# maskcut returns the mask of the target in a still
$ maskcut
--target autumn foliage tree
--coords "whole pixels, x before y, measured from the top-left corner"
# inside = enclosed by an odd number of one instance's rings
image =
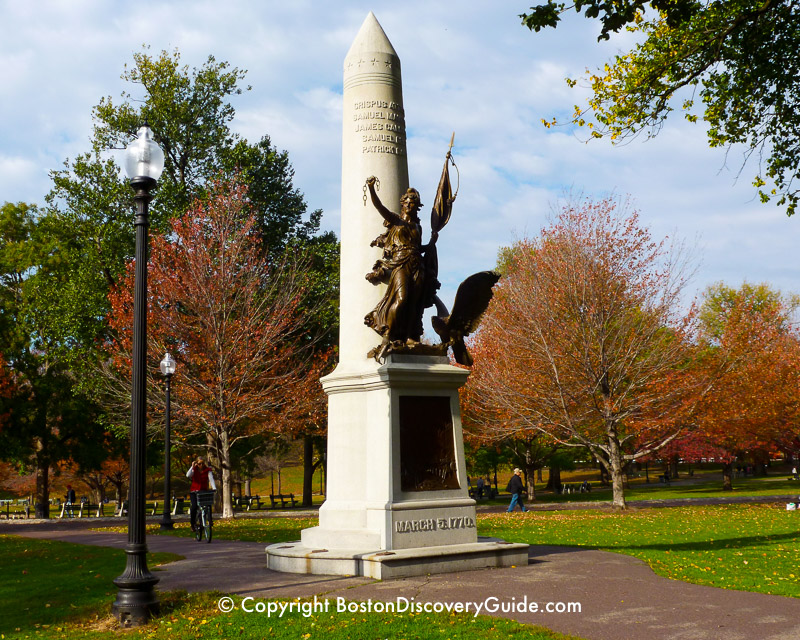
[[[605,467],[612,481],[614,508],[625,508],[623,477],[625,464],[658,450],[681,432],[683,414],[689,405],[696,382],[684,370],[692,358],[693,313],[682,308],[680,297],[687,274],[687,261],[681,248],[652,240],[649,232],[640,225],[637,213],[620,200],[609,198],[594,202],[588,200],[564,205],[537,239],[519,241],[510,251],[506,272],[499,284],[473,347],[476,361],[466,389],[466,414],[483,430],[510,436],[540,431],[566,446],[587,448]]]
[[[700,315],[701,325],[701,340],[705,350],[702,365],[719,372],[713,393],[706,396],[698,407],[697,418],[701,440],[723,463],[723,489],[732,490],[732,465],[737,460],[749,455],[752,462],[759,454],[763,459],[782,442],[796,438],[800,429],[800,338],[791,318],[799,302],[796,297],[783,295],[764,284],[754,285],[745,282],[738,290],[720,283],[711,287],[705,293]]]
[[[159,378],[157,362],[168,349],[179,363],[173,382],[173,407],[177,440],[201,439],[221,484],[223,517],[232,517],[231,490],[232,446],[253,436],[281,428],[282,416],[291,412],[309,363],[313,339],[306,331],[313,311],[305,307],[303,284],[306,280],[302,259],[292,255],[269,261],[261,246],[247,188],[236,180],[213,182],[207,199],[195,201],[187,213],[173,222],[170,233],[152,239],[149,272],[150,307],[148,344],[152,384]],[[110,322],[117,335],[110,348],[114,370],[124,376],[114,375],[112,387],[123,405],[130,392],[120,383],[130,369],[134,264],[130,265],[118,288],[110,295],[112,311]],[[164,392],[151,391],[149,398],[156,406]]]

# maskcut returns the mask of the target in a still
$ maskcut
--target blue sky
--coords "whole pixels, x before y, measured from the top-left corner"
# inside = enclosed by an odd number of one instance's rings
[[[518,17],[531,3],[490,3],[472,0],[457,3],[358,1],[225,2],[192,1],[115,3],[105,0],[24,2],[0,0],[0,201],[25,201],[42,204],[49,187],[48,171],[89,148],[92,108],[104,96],[118,97],[125,87],[119,75],[144,43],[155,52],[177,48],[188,66],[200,66],[210,54],[248,71],[246,81],[253,90],[233,100],[237,113],[233,128],[251,141],[269,133],[275,146],[288,151],[296,172],[295,183],[305,193],[310,208],[324,209],[324,227],[339,232],[342,61],[368,11],[373,10],[402,61],[411,184],[431,203],[451,131],[456,133],[455,157],[461,172],[461,188],[451,221],[438,240],[444,301],[451,302],[457,284],[470,273],[494,266],[498,248],[539,230],[550,210],[568,190],[599,197],[612,192],[632,197],[643,220],[658,239],[670,234],[696,246],[699,269],[687,292],[692,296],[712,282],[767,281],[785,291],[797,291],[800,268],[796,259],[800,220],[787,218],[776,206],[759,204],[750,184],[757,168],[748,165],[738,178],[743,150],[708,150],[703,128],[674,117],[656,139],[615,147],[603,140],[587,143],[569,128],[544,129],[540,119],[567,115],[587,96],[582,89],[569,89],[563,80],[599,66],[631,43],[627,34],[602,44],[596,43],[597,25],[573,15],[558,30],[535,34],[521,26]]]

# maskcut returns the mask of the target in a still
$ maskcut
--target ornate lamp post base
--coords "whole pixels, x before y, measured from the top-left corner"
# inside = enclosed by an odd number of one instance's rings
[[[159,602],[153,586],[160,580],[149,572],[146,563],[147,544],[128,544],[125,550],[128,555],[125,572],[113,581],[118,588],[117,598],[112,607],[113,614],[124,627],[140,626],[149,622],[151,617],[159,613]]]

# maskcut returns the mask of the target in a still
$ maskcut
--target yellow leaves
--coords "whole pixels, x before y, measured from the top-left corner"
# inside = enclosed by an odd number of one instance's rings
[[[771,505],[723,505],[716,506],[651,509],[623,514],[597,511],[533,512],[511,519],[496,515],[479,516],[478,524],[481,535],[491,534],[512,541],[538,544],[591,547],[628,554],[643,559],[660,575],[695,583],[790,596],[800,596],[800,585],[796,579],[796,559],[800,550],[800,540],[796,537],[797,515]],[[770,573],[776,577],[765,578]]]

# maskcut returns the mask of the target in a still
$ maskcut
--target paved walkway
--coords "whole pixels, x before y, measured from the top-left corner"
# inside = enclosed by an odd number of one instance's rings
[[[210,545],[172,536],[148,536],[150,551],[167,551],[185,556],[185,560],[171,563],[158,572],[160,589],[214,590],[234,594],[237,607],[242,596],[258,598],[323,596],[330,599],[395,601],[398,597],[433,602],[478,602],[494,596],[499,603],[530,602],[580,602],[582,613],[497,613],[522,622],[539,625],[592,640],[616,640],[632,638],[657,638],[661,640],[788,640],[800,637],[800,599],[726,590],[680,582],[658,577],[641,560],[615,553],[562,547],[532,546],[528,565],[523,567],[455,573],[382,582],[359,578],[282,574],[265,569],[264,544],[214,540]],[[58,525],[2,527],[2,531],[30,537],[123,548],[127,540],[124,534],[91,532],[78,527]]]

